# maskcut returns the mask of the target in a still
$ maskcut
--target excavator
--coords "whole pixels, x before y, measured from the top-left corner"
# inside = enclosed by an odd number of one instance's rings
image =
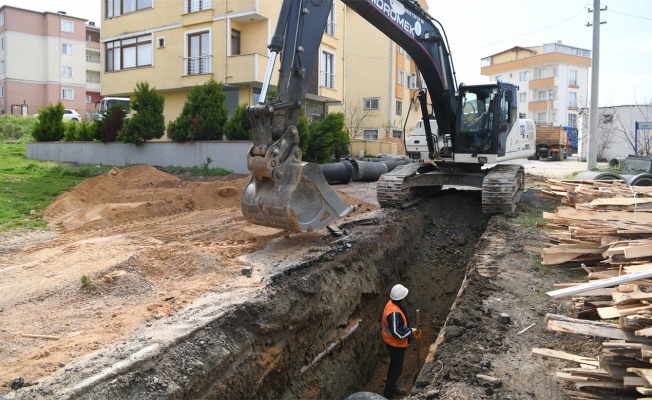
[[[532,120],[517,119],[517,87],[507,82],[457,86],[453,64],[443,27],[413,0],[340,0],[405,50],[414,61],[425,87],[418,91],[430,161],[403,165],[381,176],[377,184],[377,198],[382,207],[405,208],[441,189],[444,185],[482,188],[482,205],[484,213],[508,213],[514,211],[524,184],[524,168],[519,165],[501,164],[505,161],[533,156],[535,151],[535,126]],[[253,176],[243,191],[241,210],[246,220],[255,224],[283,229],[292,232],[310,232],[324,227],[356,210],[337,195],[326,181],[317,164],[303,162],[296,125],[303,108],[310,76],[315,63],[333,0],[283,0],[276,29],[269,46],[270,58],[261,90],[259,103],[248,107],[247,112],[252,122],[253,144],[247,156],[247,165]],[[280,67],[275,99],[266,101],[274,65],[280,54]],[[437,123],[437,134],[450,139],[451,151],[441,151],[429,125],[433,116]],[[489,169],[486,164],[497,164]]]

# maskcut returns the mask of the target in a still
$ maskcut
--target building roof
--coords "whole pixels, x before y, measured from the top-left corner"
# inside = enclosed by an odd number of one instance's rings
[[[511,52],[526,51],[536,54],[536,50],[535,52],[532,48],[523,47],[519,46],[515,46],[511,48],[494,54],[493,54],[483,58],[486,58],[493,57],[498,55]]]

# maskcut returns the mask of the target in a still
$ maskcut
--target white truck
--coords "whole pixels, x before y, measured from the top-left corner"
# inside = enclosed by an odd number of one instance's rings
[[[96,104],[96,108],[99,104],[99,112],[98,119],[102,119],[105,112],[112,107],[116,105],[120,105],[125,113],[127,119],[130,117],[130,98],[114,97],[105,97]]]
[[[406,139],[405,148],[406,156],[411,159],[416,160],[429,160],[425,128],[422,120],[420,120],[415,124],[412,134]],[[437,123],[435,119],[430,119],[430,124],[435,144],[435,148],[441,156],[450,156],[452,149],[452,145],[450,141],[450,135],[446,135],[442,137],[438,134]]]

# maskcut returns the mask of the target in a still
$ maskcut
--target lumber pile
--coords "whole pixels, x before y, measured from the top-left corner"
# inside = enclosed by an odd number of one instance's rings
[[[559,205],[554,213],[544,213],[544,218],[552,222],[543,225],[546,230],[545,244],[540,250],[544,265],[564,265],[580,267],[587,272],[588,282],[558,284],[556,290],[547,293],[551,298],[572,298],[578,319],[551,314],[546,316],[547,329],[551,330],[603,338],[604,340],[596,358],[587,358],[548,349],[533,349],[534,354],[574,361],[577,365],[557,373],[558,379],[574,383],[576,390],[566,391],[570,399],[652,399],[652,188],[627,186],[619,182],[570,182],[548,181],[550,189],[541,192],[541,197],[557,200]]]

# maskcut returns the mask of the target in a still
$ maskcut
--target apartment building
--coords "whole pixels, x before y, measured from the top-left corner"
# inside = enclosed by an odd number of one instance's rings
[[[381,140],[385,138],[402,138],[404,125],[408,136],[421,115],[420,106],[412,102],[417,86],[417,70],[414,62],[404,50],[356,13],[342,5],[344,19],[338,26],[343,26],[345,44],[343,61],[344,65],[344,82],[342,104],[329,107],[333,111],[342,111],[345,115],[350,135],[354,138],[369,140]],[[419,4],[426,10],[427,6],[424,0],[418,0]]]
[[[0,10],[0,114],[34,115],[41,107],[61,101],[65,108],[75,109],[83,116],[85,112],[94,112],[94,103],[100,94],[99,65],[99,28],[84,19],[68,15],[64,12],[37,12],[11,6],[2,6]]]
[[[275,29],[282,0],[169,0],[165,1],[145,0],[122,1],[118,0],[102,0],[102,94],[106,96],[132,96],[137,82],[146,81],[166,98],[164,114],[167,121],[175,120],[180,113],[189,91],[197,85],[201,85],[211,79],[223,83],[227,106],[231,113],[240,103],[252,104],[258,100],[270,56],[268,46]],[[341,42],[334,30],[334,20],[339,9],[333,7],[328,27],[321,43],[318,58],[315,62],[307,94],[306,111],[309,118],[317,118],[324,115],[328,103],[340,101],[342,82],[337,78],[342,76],[341,53]],[[272,75],[272,86],[278,81],[278,63]]]
[[[497,80],[512,83],[519,86],[518,95],[519,117],[556,125],[577,126],[579,109],[588,105],[589,71],[591,64],[591,51],[566,45],[559,41],[534,47],[515,47],[482,59],[481,74],[489,77],[493,81]]]

